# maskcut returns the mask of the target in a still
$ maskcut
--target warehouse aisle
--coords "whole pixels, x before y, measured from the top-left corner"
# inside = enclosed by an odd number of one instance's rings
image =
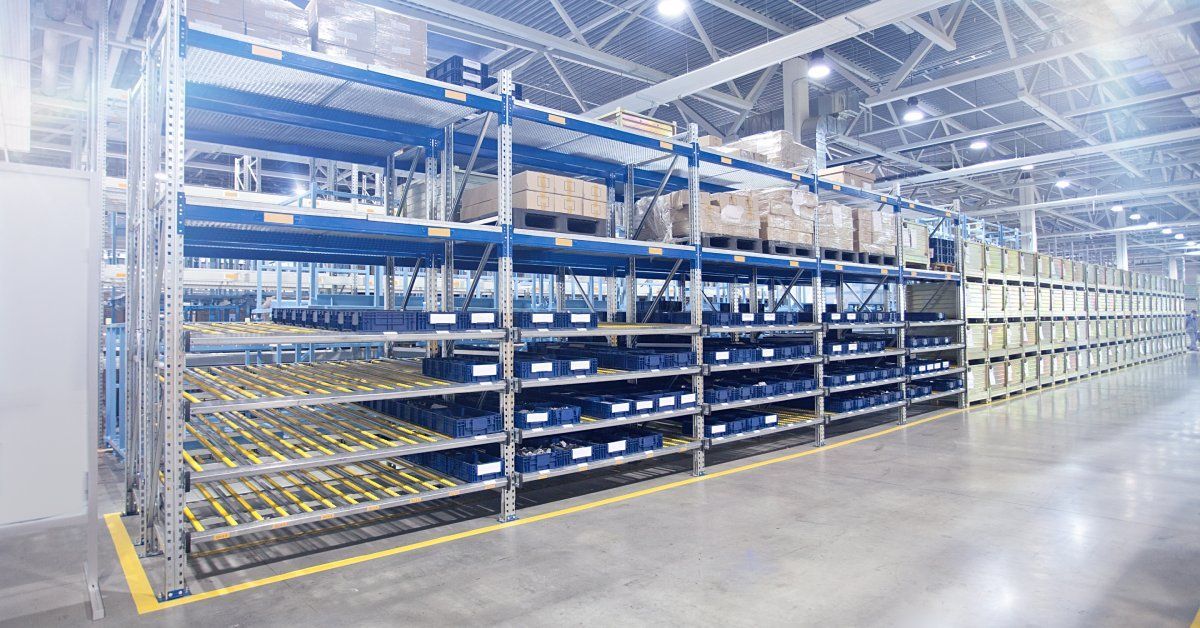
[[[1200,359],[1185,356],[943,418],[831,449],[585,510],[296,578],[149,614],[138,619],[209,625],[244,623],[279,625],[388,623],[387,617],[418,625],[519,625],[643,623],[673,624],[994,625],[1183,625],[1200,607],[1200,572],[1193,567],[1200,551]],[[216,576],[199,588],[211,588],[488,525],[483,503],[454,512],[423,514],[428,529],[388,540],[333,548],[304,536],[293,541],[292,560],[271,562],[280,548],[252,548],[204,559]],[[0,599],[0,616],[22,624],[73,624],[84,615],[71,605],[48,609],[50,594],[29,583],[22,599]],[[135,613],[109,544],[104,584],[110,617],[127,626]],[[673,475],[526,508],[524,518],[684,479]],[[0,546],[3,564],[26,564],[35,550]],[[811,449],[799,447],[723,464],[713,472]],[[222,573],[246,560],[264,561],[249,572]],[[76,576],[70,571],[56,577],[62,587]]]

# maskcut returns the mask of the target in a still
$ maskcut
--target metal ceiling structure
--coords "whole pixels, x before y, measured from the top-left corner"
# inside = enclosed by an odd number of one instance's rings
[[[814,111],[829,113],[828,163],[869,165],[881,188],[898,185],[904,195],[937,204],[960,200],[965,211],[1014,226],[1033,208],[1042,250],[1099,262],[1112,260],[1117,234],[1126,235],[1133,260],[1151,261],[1188,252],[1187,241],[1200,238],[1200,6],[1196,0],[762,0],[690,0],[681,16],[663,17],[651,0],[366,0],[430,22],[430,62],[467,50],[498,68],[511,68],[529,100],[558,109],[601,113],[618,103],[678,122],[694,122],[711,135],[734,136],[774,126],[789,91],[779,64],[820,47],[835,72],[808,85]],[[77,9],[59,20],[44,0],[33,3],[31,43],[33,110],[30,152],[1,155],[10,160],[78,167],[85,145],[86,46],[94,20]],[[120,103],[138,66],[140,42],[159,4],[148,0],[110,0],[112,96]],[[118,106],[110,122],[109,154],[119,161],[123,151],[123,117]],[[196,150],[197,168],[220,170],[231,160]],[[926,119],[904,123],[902,115],[907,98],[917,97]],[[1175,225],[1183,240],[1144,226],[1151,221]],[[969,148],[978,139],[986,148]]]

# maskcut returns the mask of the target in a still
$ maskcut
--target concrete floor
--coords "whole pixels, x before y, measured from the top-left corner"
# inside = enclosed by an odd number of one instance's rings
[[[1126,626],[1187,625],[1200,603],[1200,365],[1193,354],[946,417],[846,446],[599,507],[138,616],[106,536],[102,548],[102,585],[111,625],[175,624],[184,625],[607,625],[622,622],[676,625],[1099,625]],[[205,590],[491,524],[494,498],[456,501],[453,507],[395,512],[331,529],[300,530],[288,540],[211,549],[191,565],[201,575],[193,590]],[[0,538],[0,625],[85,625],[78,529],[34,529]],[[683,479],[672,471],[676,464],[532,484],[522,495],[524,517]],[[736,452],[714,452],[714,471],[788,453],[806,451],[805,435]]]

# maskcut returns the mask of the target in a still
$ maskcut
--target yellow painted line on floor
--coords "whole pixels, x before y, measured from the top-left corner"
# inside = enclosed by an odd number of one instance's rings
[[[1191,623],[1189,628],[1200,628],[1200,610],[1198,610]]]
[[[511,521],[500,523],[348,558],[328,562],[275,575],[198,593],[170,601],[159,601],[155,595],[134,547],[118,513],[104,515],[138,614],[149,613],[314,574],[341,568],[437,545],[585,511],[689,485],[821,453],[921,425],[968,409],[955,408],[900,425],[815,448],[767,459],[635,491]]]

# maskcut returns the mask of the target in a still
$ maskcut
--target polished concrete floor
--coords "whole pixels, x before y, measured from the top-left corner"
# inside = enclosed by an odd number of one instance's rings
[[[954,412],[922,424],[797,458],[585,510],[137,616],[107,537],[102,547],[102,583],[111,625],[173,624],[208,625],[607,625],[618,624],[891,626],[1030,625],[1182,626],[1193,619],[1200,601],[1200,359],[1192,354],[969,411]],[[287,540],[209,549],[192,562],[200,591],[491,524],[494,499],[456,501],[454,507],[394,513],[328,529],[297,530]],[[0,625],[84,625],[78,529],[49,529],[0,536]],[[522,497],[524,517],[678,481],[673,464],[530,485]],[[714,472],[809,449],[802,437],[714,455]]]

